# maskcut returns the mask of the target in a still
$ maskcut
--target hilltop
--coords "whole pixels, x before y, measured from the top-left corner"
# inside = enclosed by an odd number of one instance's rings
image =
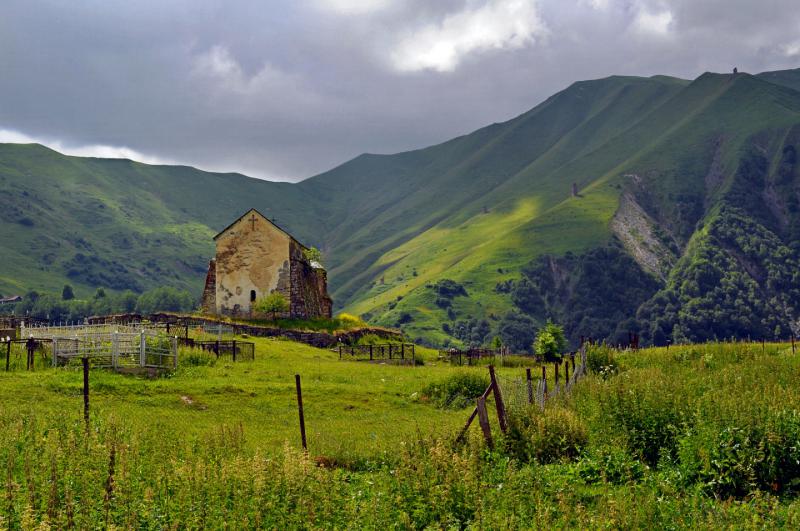
[[[213,174],[185,167],[151,166],[129,161],[67,157],[37,145],[0,145],[0,221],[5,264],[0,272],[0,293],[59,288],[68,280],[85,293],[97,286],[139,290],[165,284],[200,292],[206,262],[212,253],[211,236],[249,207],[256,207],[325,254],[335,304],[381,325],[401,325],[410,335],[435,343],[486,342],[497,334],[525,349],[529,330],[549,317],[565,323],[570,336],[589,335],[614,338],[634,329],[647,340],[698,339],[747,335],[786,335],[798,316],[797,267],[800,236],[796,158],[800,120],[800,69],[755,75],[706,73],[692,81],[663,76],[646,78],[616,76],[574,84],[516,118],[428,148],[392,155],[362,155],[332,170],[296,184],[265,182],[233,174]]]

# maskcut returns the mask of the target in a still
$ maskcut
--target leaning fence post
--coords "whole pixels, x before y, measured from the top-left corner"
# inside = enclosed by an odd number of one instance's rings
[[[507,423],[505,406],[503,401],[501,392],[495,374],[495,369],[493,365],[488,366],[491,381],[495,396],[495,403],[497,411],[500,428],[503,433],[506,433],[507,429]]]
[[[89,428],[89,360],[87,356],[82,357],[83,375],[83,391],[84,413],[84,419],[86,426],[87,432]]]
[[[492,449],[493,444],[487,411],[484,397],[479,397],[477,400],[477,416],[485,438],[488,447]]]
[[[304,413],[302,397],[301,384],[300,374],[295,374],[296,385],[297,401],[298,403],[299,419],[301,439],[302,445],[304,450],[307,451],[306,430],[305,432]]]
[[[531,404],[533,403],[533,391],[532,382],[531,369],[526,367],[527,394],[528,392],[528,403]]]

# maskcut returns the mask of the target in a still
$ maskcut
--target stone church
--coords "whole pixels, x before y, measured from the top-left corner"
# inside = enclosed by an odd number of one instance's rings
[[[308,249],[288,233],[256,210],[251,209],[214,237],[216,248],[216,257],[210,261],[202,301],[202,308],[205,313],[238,317],[249,317],[262,318],[267,316],[254,314],[252,308],[257,300],[273,292],[280,292],[289,304],[289,311],[277,317],[307,319],[319,317],[332,317],[332,301],[327,292],[327,274],[322,265],[307,258],[306,253]]]

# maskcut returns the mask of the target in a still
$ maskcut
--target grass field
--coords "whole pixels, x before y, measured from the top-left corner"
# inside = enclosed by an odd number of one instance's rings
[[[172,376],[150,380],[95,371],[91,375],[92,420],[87,436],[82,420],[79,372],[61,369],[0,373],[0,528],[274,528],[611,528],[796,528],[800,522],[800,388],[800,359],[784,344],[717,344],[626,352],[592,349],[588,363],[596,372],[580,382],[570,396],[551,401],[544,410],[523,407],[516,396],[523,367],[499,368],[501,385],[512,407],[509,433],[502,438],[492,418],[496,449],[487,450],[474,426],[466,445],[454,445],[453,437],[470,412],[470,406],[441,408],[431,389],[445,383],[485,378],[486,367],[453,368],[436,360],[436,352],[420,349],[425,366],[394,366],[340,361],[335,353],[279,340],[257,340],[256,362],[201,365],[206,359],[184,353],[181,368]],[[293,374],[302,374],[310,455],[300,452]]]

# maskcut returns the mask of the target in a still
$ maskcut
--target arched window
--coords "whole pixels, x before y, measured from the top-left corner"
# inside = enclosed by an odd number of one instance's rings
[[[250,300],[251,302],[255,302],[256,300],[256,292],[255,290],[251,290],[250,295]]]

